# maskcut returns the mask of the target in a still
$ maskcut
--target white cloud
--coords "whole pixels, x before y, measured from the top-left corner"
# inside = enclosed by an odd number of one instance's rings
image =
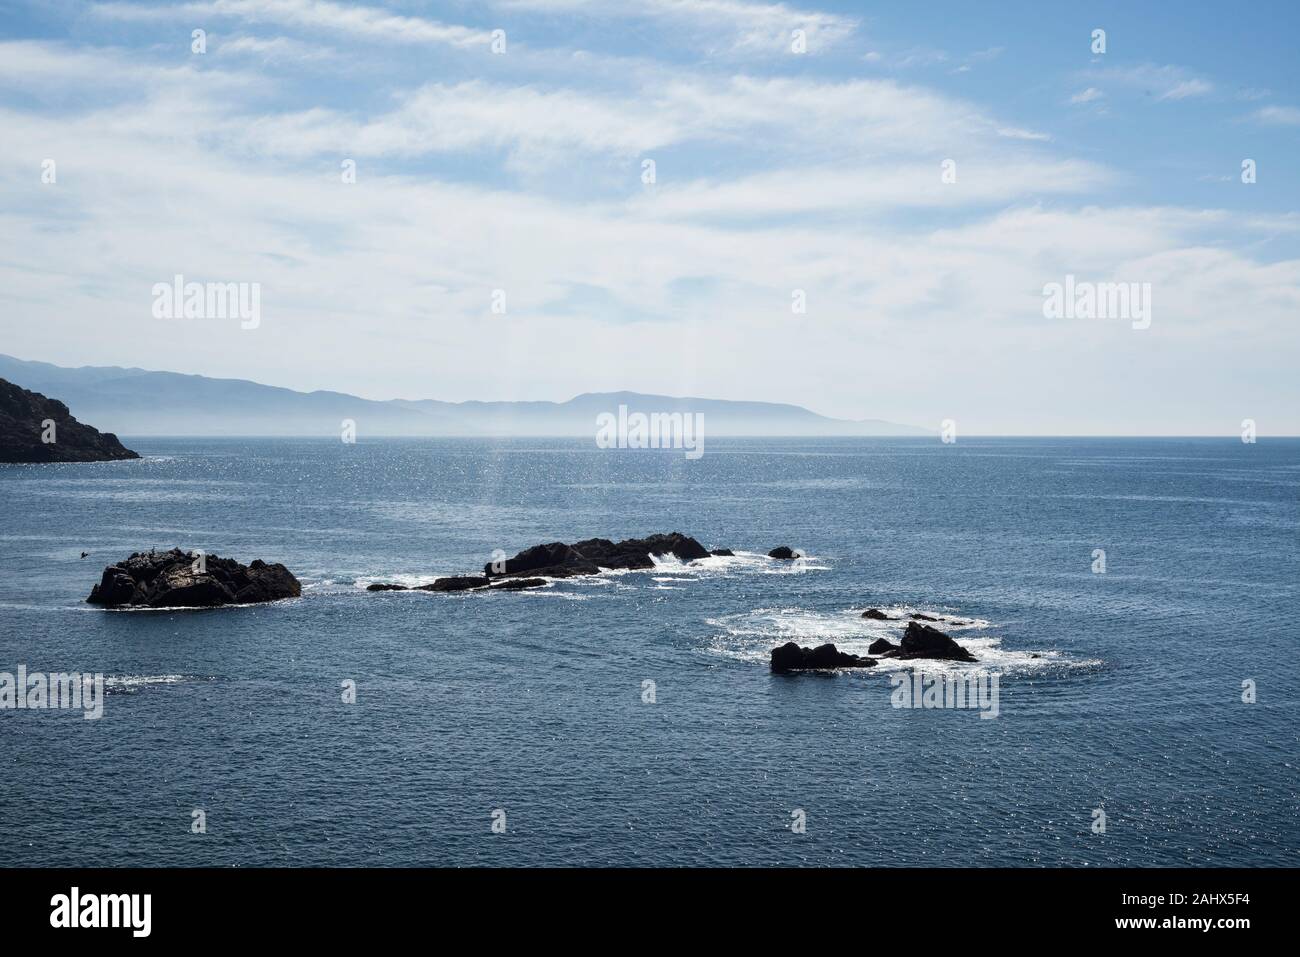
[[[431,84],[404,95],[392,110],[362,118],[325,108],[251,117],[226,126],[222,135],[252,152],[291,157],[333,153],[366,156],[408,157],[487,149],[545,157],[563,164],[576,153],[624,159],[683,144],[732,144],[766,160],[800,164],[799,157],[814,157],[821,164],[839,157],[867,158],[919,153],[929,156],[942,149],[969,155],[999,139],[1047,141],[1047,134],[1002,126],[970,104],[920,88],[873,80],[838,82],[734,76],[724,82],[678,70],[673,80],[654,76],[635,89],[617,94],[469,81],[455,84]]]
[[[292,114],[266,115],[238,127],[246,146],[279,156],[307,156],[330,152],[364,156],[414,156],[488,148],[500,149],[562,147],[585,152],[609,152],[625,156],[680,140],[687,133],[679,118],[661,117],[652,109],[631,107],[617,99],[561,90],[541,90],[523,86],[509,87],[473,81],[451,85],[433,84],[409,94],[394,111],[364,120],[321,107]]]
[[[943,183],[939,162],[895,162],[888,164],[861,164],[847,168],[801,168],[762,173],[729,181],[713,180],[686,183],[681,186],[667,185],[636,201],[637,212],[650,217],[671,219],[728,218],[760,219],[764,217],[813,213],[906,209],[984,207],[1039,195],[1079,193],[1100,187],[1113,179],[1105,169],[1086,162],[1020,158],[992,162],[976,160],[959,162],[957,183]]]
[[[62,44],[26,40],[0,41],[0,84],[40,95],[75,89],[93,98],[121,92],[136,97],[142,89],[164,90],[175,95],[198,95],[204,89],[229,93],[233,87],[254,85],[253,77],[219,69],[202,69],[193,61],[176,65],[151,63],[118,48],[72,48]]]
[[[1094,395],[1125,362],[1116,350],[1158,341],[1164,365],[1195,362],[1210,342],[1224,360],[1260,371],[1296,357],[1286,338],[1300,298],[1300,262],[1258,263],[1233,248],[1212,248],[1200,237],[1232,235],[1235,213],[1140,208],[1012,209],[944,228],[805,221],[781,228],[674,220],[646,203],[580,205],[495,189],[453,185],[425,177],[369,176],[350,186],[328,169],[272,169],[213,152],[172,104],[155,99],[124,113],[55,118],[8,110],[0,118],[18,146],[5,169],[26,171],[23,186],[8,175],[0,227],[0,278],[9,352],[67,362],[114,363],[247,377],[302,388],[335,388],[376,396],[563,398],[584,390],[624,388],[799,402],[835,414],[936,422],[957,407],[971,429],[1060,431],[1095,425],[1101,412],[1087,404],[1024,409],[1026,395]],[[1044,323],[1040,288],[1066,274],[1154,283],[1157,313],[1149,341],[1116,326]],[[210,323],[161,323],[150,316],[149,289],[179,271],[196,279],[262,283],[263,323],[254,333]],[[1020,176],[1050,190],[1054,166],[960,171],[958,188],[988,189],[991,200]],[[1164,385],[1162,410],[1232,393],[1213,371]],[[56,187],[40,186],[34,170],[49,149],[74,173]],[[1172,425],[1141,409],[1102,419],[1111,431]],[[804,182],[821,197],[794,210],[816,213],[851,181]],[[758,181],[718,200],[740,208],[781,184]],[[487,302],[495,287],[508,292],[508,316],[491,317]],[[790,290],[808,290],[809,315],[790,316]],[[860,186],[868,203],[902,182]],[[928,375],[919,395],[916,370],[962,369],[962,375]],[[76,224],[75,230],[49,230],[52,215]],[[1056,168],[1061,181],[1089,172]],[[576,291],[598,292],[594,306]]]
[[[997,135],[1001,137],[1013,139],[1033,141],[1048,141],[1051,139],[1050,135],[1042,132],[1010,127],[1001,127],[997,129]]]
[[[1071,104],[1086,104],[1103,98],[1104,94],[1098,89],[1094,87],[1089,87],[1069,97]]]
[[[1208,403],[1227,409],[1242,396],[1241,377],[1275,384],[1250,411],[1296,429],[1294,317],[1300,307],[1300,262],[1266,255],[1272,237],[1295,232],[1294,216],[1099,204],[1117,174],[959,98],[896,82],[702,74],[672,66],[632,71],[623,88],[467,79],[394,89],[388,110],[350,113],[332,104],[268,113],[276,90],[256,86],[255,55],[235,61],[243,70],[216,70],[213,64],[152,65],[141,52],[31,43],[0,44],[0,125],[10,146],[0,157],[0,292],[8,352],[66,363],[122,364],[245,377],[296,387],[448,398],[564,398],[585,390],[618,388],[798,402],[831,414],[935,423],[959,408],[965,432],[1204,429]],[[650,194],[634,181],[621,194],[561,196],[516,188],[473,149],[553,150],[556,163],[682,148]],[[1068,273],[1099,280],[1152,281],[1156,314],[1147,334],[1116,325],[1044,322],[1040,289]],[[217,323],[155,321],[150,314],[150,287],[178,272],[197,279],[262,283],[263,325],[251,333]],[[476,169],[434,175],[418,164],[366,164],[356,185],[339,181],[339,154],[403,159],[445,153]],[[487,305],[493,288],[508,291],[509,314],[493,318]],[[59,184],[39,183],[40,160],[58,158]],[[940,184],[938,160],[956,157],[958,183]],[[34,87],[77,108],[33,107]],[[808,291],[808,315],[790,315],[791,289]]]
[[[1257,110],[1252,114],[1252,118],[1259,122],[1270,125],[1280,125],[1291,126],[1300,125],[1300,108],[1285,106],[1269,106]]]
[[[307,61],[328,59],[335,56],[336,52],[330,47],[281,36],[267,38],[252,36],[238,36],[230,39],[221,39],[215,46],[215,52],[221,55],[247,55],[269,61]]]
[[[845,39],[857,29],[857,20],[842,15],[794,8],[782,3],[742,2],[738,0],[639,0],[633,3],[609,3],[602,0],[503,0],[501,6],[508,8],[552,12],[580,13],[601,18],[649,18],[665,20],[690,27],[698,32],[691,38],[712,47],[714,38],[723,39],[736,52],[789,50],[794,29],[804,30],[810,54],[821,51]]]
[[[274,23],[282,26],[330,32],[349,37],[408,44],[429,44],[468,47],[485,44],[490,40],[490,32],[418,17],[397,15],[381,8],[337,3],[326,0],[202,0],[171,5],[149,5],[113,2],[96,4],[91,8],[96,14],[109,19],[135,21],[159,19],[232,18],[248,23]]]
[[[1213,85],[1207,81],[1196,79],[1191,79],[1178,82],[1160,94],[1159,98],[1163,100],[1181,100],[1189,97],[1205,95],[1213,91]]]
[[[1172,65],[1158,66],[1151,64],[1144,64],[1131,67],[1098,68],[1087,71],[1084,75],[1101,87],[1109,85],[1140,91],[1160,101],[1175,101],[1206,95],[1214,91],[1215,87],[1210,81],[1193,75],[1181,67]]]

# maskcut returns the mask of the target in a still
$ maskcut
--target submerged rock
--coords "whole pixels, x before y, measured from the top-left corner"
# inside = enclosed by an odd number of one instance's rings
[[[768,553],[768,557],[780,560],[792,560],[800,556],[798,553],[787,546],[783,545],[773,549]]]
[[[488,578],[481,576],[449,576],[439,578],[429,584],[418,586],[418,590],[434,592],[448,592],[470,590],[487,586]]]
[[[772,650],[770,665],[772,671],[777,672],[826,669],[871,667],[876,665],[876,660],[839,651],[834,644],[828,643],[812,648],[801,647],[792,641]]]
[[[874,655],[887,656],[891,656],[890,653],[898,651],[899,647],[885,638],[879,638],[871,643],[868,648],[868,653]]]
[[[936,622],[940,620],[938,617],[936,617],[920,613],[913,613],[908,616],[913,620],[929,622]]]
[[[616,543],[608,539],[595,538],[568,544],[557,542],[533,546],[502,562],[484,564],[484,575],[490,578],[503,578],[527,574],[555,578],[597,574],[603,569],[647,569],[655,567],[651,555],[672,555],[684,562],[709,557],[710,553],[694,538],[674,532],[667,534],[656,534],[643,539],[627,539]]]
[[[891,657],[901,660],[924,659],[947,660],[974,662],[978,660],[967,650],[959,645],[948,635],[928,625],[909,622],[897,651],[880,653],[882,657]]]
[[[438,592],[454,592],[484,588],[488,586],[489,580],[483,576],[445,576],[427,584],[410,587],[398,584],[388,583],[375,583],[367,586],[367,591],[415,591]]]
[[[549,583],[543,578],[508,578],[510,579],[501,580],[490,586],[490,590],[519,590],[544,586]]]
[[[897,620],[878,609],[872,608],[863,612],[861,617],[865,619],[886,621],[893,620]]]
[[[301,596],[300,582],[281,564],[269,564],[257,559],[246,566],[234,560],[208,554],[200,558],[179,549],[163,552],[135,553],[125,560],[105,568],[100,583],[94,586],[86,602],[110,607],[182,607],[203,608],[234,604],[260,603]]]
[[[712,557],[734,557],[734,552],[730,549],[715,549],[709,552]]]

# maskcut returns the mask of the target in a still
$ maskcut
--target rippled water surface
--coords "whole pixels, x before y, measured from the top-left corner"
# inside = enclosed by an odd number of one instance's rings
[[[0,711],[0,833],[12,864],[341,865],[487,864],[964,865],[1297,864],[1300,440],[962,440],[950,447],[931,440],[710,440],[706,455],[600,450],[580,441],[375,440],[371,441],[135,439],[142,462],[0,467],[0,670],[104,672],[109,682],[102,720],[56,711]],[[898,637],[903,624],[862,620],[865,607],[932,615],[981,662],[931,669],[955,676],[978,668],[1000,675],[1000,715],[891,706],[893,662],[865,671],[775,677],[766,666],[771,647],[789,640],[863,653],[875,637]],[[154,545],[285,562],[305,584],[303,598],[273,605],[208,611],[102,612],[82,602],[105,564]],[[427,582],[538,542],[678,530],[737,557],[562,582],[518,594],[366,593],[369,581]],[[782,543],[809,556],[793,566],[764,557]],[[191,834],[193,810],[205,810],[207,834]],[[341,702],[341,682],[356,681],[357,703]],[[492,834],[493,810],[505,809],[506,833]],[[1096,548],[1106,551],[1106,573],[1092,573]],[[1092,832],[1096,808],[1105,809],[1106,833]],[[1258,701],[1242,702],[1245,680],[1256,682]],[[794,810],[806,815],[806,834],[791,829]]]

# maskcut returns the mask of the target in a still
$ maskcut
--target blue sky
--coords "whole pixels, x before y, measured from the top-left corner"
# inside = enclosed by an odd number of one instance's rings
[[[1294,48],[1300,22],[1296,4],[1158,3],[765,3],[740,0],[517,0],[349,5],[318,0],[0,3],[0,293],[5,353],[65,364],[123,364],[389,397],[565,399],[579,392],[620,389],[795,402],[833,416],[886,418],[934,427],[948,417],[968,433],[1234,434],[1247,416],[1266,434],[1300,433],[1300,335],[1300,88]],[[179,273],[198,281],[260,283],[263,320],[255,330],[216,320],[156,320],[149,289]],[[1042,288],[1065,277],[1151,284],[1152,324],[1044,318]],[[1255,160],[1257,182],[1241,182],[1242,160]],[[356,183],[342,183],[342,160],[356,161]],[[192,30],[206,30],[206,52],[192,52]],[[1106,52],[1091,51],[1093,30],[1106,30]],[[506,314],[491,313],[493,291],[505,292]],[[57,182],[41,182],[42,163],[53,159]],[[803,290],[807,312],[791,311],[793,291]],[[940,179],[951,159],[957,182]]]

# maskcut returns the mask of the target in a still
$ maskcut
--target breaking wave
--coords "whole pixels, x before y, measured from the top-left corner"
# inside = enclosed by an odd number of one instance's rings
[[[707,619],[707,625],[719,630],[709,638],[708,651],[721,657],[767,664],[772,648],[791,640],[808,647],[831,642],[841,651],[866,657],[870,643],[884,637],[897,645],[912,614],[923,614],[939,620],[932,622],[978,659],[977,663],[924,660],[901,661],[878,657],[878,666],[863,674],[884,673],[923,667],[926,673],[967,673],[973,670],[1026,673],[1100,666],[1100,660],[1074,658],[1053,649],[1005,649],[1002,636],[980,633],[994,626],[987,620],[898,604],[879,609],[899,620],[881,621],[861,618],[861,608],[829,614],[798,607],[761,608],[745,613]]]

